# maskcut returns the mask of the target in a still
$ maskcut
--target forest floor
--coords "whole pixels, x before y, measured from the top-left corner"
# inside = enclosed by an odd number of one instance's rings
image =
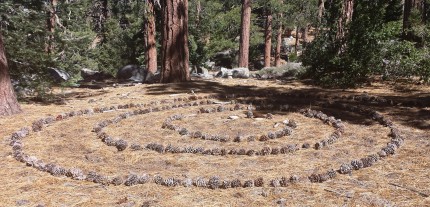
[[[59,88],[54,91],[54,95],[64,100],[62,104],[22,103],[23,113],[10,117],[0,117],[0,157],[0,206],[202,206],[430,206],[430,87],[408,84],[387,84],[373,83],[368,86],[355,89],[323,89],[301,81],[216,79],[212,80],[196,80],[190,83],[174,84],[135,85],[126,87],[105,87],[101,89]],[[78,167],[85,172],[94,171],[107,176],[122,176],[145,173],[152,176],[192,178],[201,177],[208,179],[216,175],[223,179],[248,179],[264,178],[264,187],[217,189],[195,187],[168,187],[152,183],[129,186],[104,185],[86,181],[74,180],[65,176],[54,176],[26,165],[14,159],[9,138],[12,133],[26,126],[31,128],[32,122],[40,118],[83,109],[133,103],[147,103],[164,100],[168,106],[175,99],[193,96],[217,95],[220,102],[232,101],[231,97],[224,98],[229,94],[248,94],[244,99],[251,100],[252,96],[263,94],[255,104],[263,103],[266,107],[271,100],[279,99],[279,105],[284,106],[282,111],[277,108],[260,112],[273,114],[273,119],[250,119],[245,117],[244,111],[226,111],[217,113],[201,114],[197,113],[201,107],[206,108],[214,106],[195,106],[179,108],[130,117],[118,123],[107,126],[104,131],[114,137],[120,137],[130,144],[135,143],[144,146],[149,143],[157,143],[190,146],[258,149],[268,146],[272,148],[286,144],[315,143],[329,135],[334,129],[317,119],[307,118],[296,111],[302,108],[313,108],[341,119],[345,125],[345,132],[340,140],[320,150],[303,149],[287,154],[260,156],[182,154],[160,153],[146,149],[134,151],[129,148],[123,151],[105,145],[92,130],[96,123],[134,109],[127,109],[74,117],[52,123],[39,132],[32,132],[23,141],[25,153],[36,157],[47,163],[51,162],[67,168]],[[389,140],[389,129],[367,117],[323,104],[337,101],[350,105],[362,106],[374,109],[392,120],[406,138],[405,143],[394,155],[380,160],[371,167],[358,170],[349,175],[338,174],[335,178],[323,183],[311,183],[307,178],[310,174],[324,172],[330,169],[338,169],[341,164],[378,152]],[[191,138],[160,127],[164,120],[174,114],[184,114],[187,118],[173,122],[190,130],[233,136],[260,135],[282,127],[277,124],[286,119],[295,120],[298,126],[290,136],[266,141],[219,142]],[[286,187],[270,187],[270,179],[299,175],[299,182],[290,184]],[[386,100],[389,104],[347,99],[353,96],[377,96]],[[283,97],[282,93],[298,94],[298,97]],[[231,115],[239,116],[236,120],[227,119]]]

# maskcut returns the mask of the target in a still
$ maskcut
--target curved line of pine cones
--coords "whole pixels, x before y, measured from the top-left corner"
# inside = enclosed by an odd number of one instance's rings
[[[156,184],[172,187],[175,186],[181,186],[188,187],[192,186],[209,188],[213,189],[222,188],[249,187],[259,187],[264,186],[264,178],[251,179],[242,181],[238,179],[228,180],[221,180],[217,175],[208,179],[198,177],[194,179],[186,178],[182,179],[178,178],[163,178],[159,175],[152,176],[144,175],[139,176],[134,174],[126,176],[115,176],[111,177],[102,175],[96,172],[92,171],[85,174],[80,168],[73,168],[67,169],[56,164],[52,163],[46,163],[34,156],[27,155],[23,151],[23,144],[22,140],[30,134],[30,128],[24,127],[13,133],[9,139],[12,147],[12,155],[15,159],[39,170],[47,172],[55,176],[66,176],[76,180],[83,180],[108,185],[119,185],[123,184],[127,186],[152,182]],[[326,181],[335,178],[337,173],[344,174],[351,174],[353,170],[357,170],[371,166],[376,162],[388,156],[394,155],[401,145],[404,143],[405,139],[398,129],[391,120],[371,109],[358,106],[353,106],[346,104],[332,103],[328,103],[327,106],[337,107],[354,112],[369,116],[390,129],[389,137],[392,137],[389,143],[378,152],[367,157],[351,161],[351,163],[345,163],[340,166],[339,170],[336,171],[332,169],[324,173],[312,174],[305,179],[296,175],[292,176],[288,179],[284,177],[273,179],[268,184],[273,187],[283,187],[287,186],[291,183],[307,180],[317,183]],[[74,116],[91,115],[95,113],[101,113],[113,110],[147,106],[146,104],[127,104],[114,107],[108,107],[89,109],[60,114],[56,117],[49,117],[40,119],[34,122],[32,126],[32,131],[37,132],[42,130],[44,125],[48,125]],[[198,99],[198,97],[194,96],[186,100]],[[174,99],[174,102],[179,101],[187,101],[180,99]],[[154,105],[159,104],[159,102],[153,102],[149,105]]]
[[[181,153],[198,154],[218,156],[235,155],[260,156],[287,154],[292,153],[300,149],[297,144],[290,144],[285,146],[275,147],[271,148],[267,146],[261,149],[230,149],[222,148],[206,149],[202,147],[185,146],[185,147],[174,146],[170,144],[166,146],[158,143],[149,143],[144,148],[161,153]],[[97,137],[108,146],[114,146],[120,151],[125,150],[128,146],[128,142],[122,139],[117,139],[113,138],[103,131],[104,128],[113,123],[118,123],[122,120],[137,115],[141,115],[170,109],[171,107],[168,106],[160,108],[153,108],[139,110],[139,111],[123,113],[111,120],[106,120],[99,123],[94,127],[93,131],[97,133]],[[340,139],[345,127],[341,120],[328,116],[322,112],[308,109],[304,109],[300,111],[305,116],[311,118],[317,118],[336,129],[329,137],[329,138],[316,143],[314,148],[317,149],[333,144],[336,140]],[[177,114],[167,118],[163,123],[162,128],[178,131],[179,135],[188,135],[194,138],[200,138],[206,140],[210,140],[223,142],[227,142],[230,138],[222,135],[213,135],[205,134],[199,131],[191,132],[186,128],[178,126],[172,124],[172,121],[183,119],[183,115]],[[265,141],[291,135],[293,130],[297,125],[295,121],[290,120],[285,128],[277,131],[264,134],[260,136],[236,137],[233,141],[238,142],[244,139],[254,141],[257,137],[261,141]],[[223,104],[217,107],[211,108],[200,108],[199,113],[214,113],[228,110],[232,111],[245,109],[247,106],[236,103],[233,107],[229,108]],[[187,107],[214,104],[219,104],[211,99],[206,101],[196,102],[181,105],[178,107]],[[144,149],[141,145],[133,143],[130,148],[134,151],[138,151]],[[305,150],[311,147],[307,142],[301,145]]]

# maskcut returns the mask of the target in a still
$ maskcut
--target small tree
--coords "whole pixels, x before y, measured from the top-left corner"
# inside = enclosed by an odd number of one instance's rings
[[[162,0],[161,2],[163,18],[162,49],[162,63],[161,82],[163,83],[190,81],[189,66],[188,34],[188,0]]]
[[[21,109],[17,100],[13,89],[8,71],[8,67],[7,60],[5,54],[5,49],[3,45],[3,41],[1,33],[0,34],[0,116],[4,116],[16,114],[21,112]]]

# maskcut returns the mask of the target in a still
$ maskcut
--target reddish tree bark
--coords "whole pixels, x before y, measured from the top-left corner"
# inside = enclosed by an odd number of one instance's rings
[[[45,50],[48,53],[52,53],[52,52],[54,49],[53,43],[54,39],[55,26],[56,22],[56,12],[57,0],[50,0],[50,4],[49,9],[47,23],[48,36],[46,45]]]
[[[249,51],[250,31],[251,11],[251,0],[242,0],[241,31],[240,39],[239,52],[239,67],[248,67],[249,63]]]
[[[0,116],[4,116],[16,114],[21,112],[21,109],[17,100],[13,89],[8,71],[8,67],[7,60],[5,54],[5,49],[3,43],[2,35],[0,33]]]
[[[266,23],[265,28],[265,48],[264,63],[264,67],[270,67],[271,65],[271,54],[272,36],[272,14],[269,12],[271,11],[267,11]]]
[[[189,66],[188,34],[188,0],[162,0],[163,25],[162,42],[162,68],[161,81],[162,83],[190,81]]]
[[[154,7],[154,3],[152,0],[148,0],[150,1],[147,1],[147,6],[148,10],[147,11],[146,30],[146,59],[147,71],[148,73],[146,78],[147,80],[149,79],[156,73],[157,69],[157,58],[156,41],[155,34],[156,36],[155,16]]]
[[[282,34],[283,30],[282,27],[282,23],[279,23],[279,26],[277,34],[277,40],[275,56],[275,66],[278,67],[281,65],[281,54],[282,38]],[[282,16],[281,14],[281,18],[282,20]]]

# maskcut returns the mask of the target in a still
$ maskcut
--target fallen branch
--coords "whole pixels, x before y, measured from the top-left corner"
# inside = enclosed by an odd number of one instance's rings
[[[421,196],[424,197],[429,197],[430,195],[417,190],[410,187],[404,186],[402,186],[398,184],[392,183],[387,183],[390,185],[401,188],[417,193]]]

